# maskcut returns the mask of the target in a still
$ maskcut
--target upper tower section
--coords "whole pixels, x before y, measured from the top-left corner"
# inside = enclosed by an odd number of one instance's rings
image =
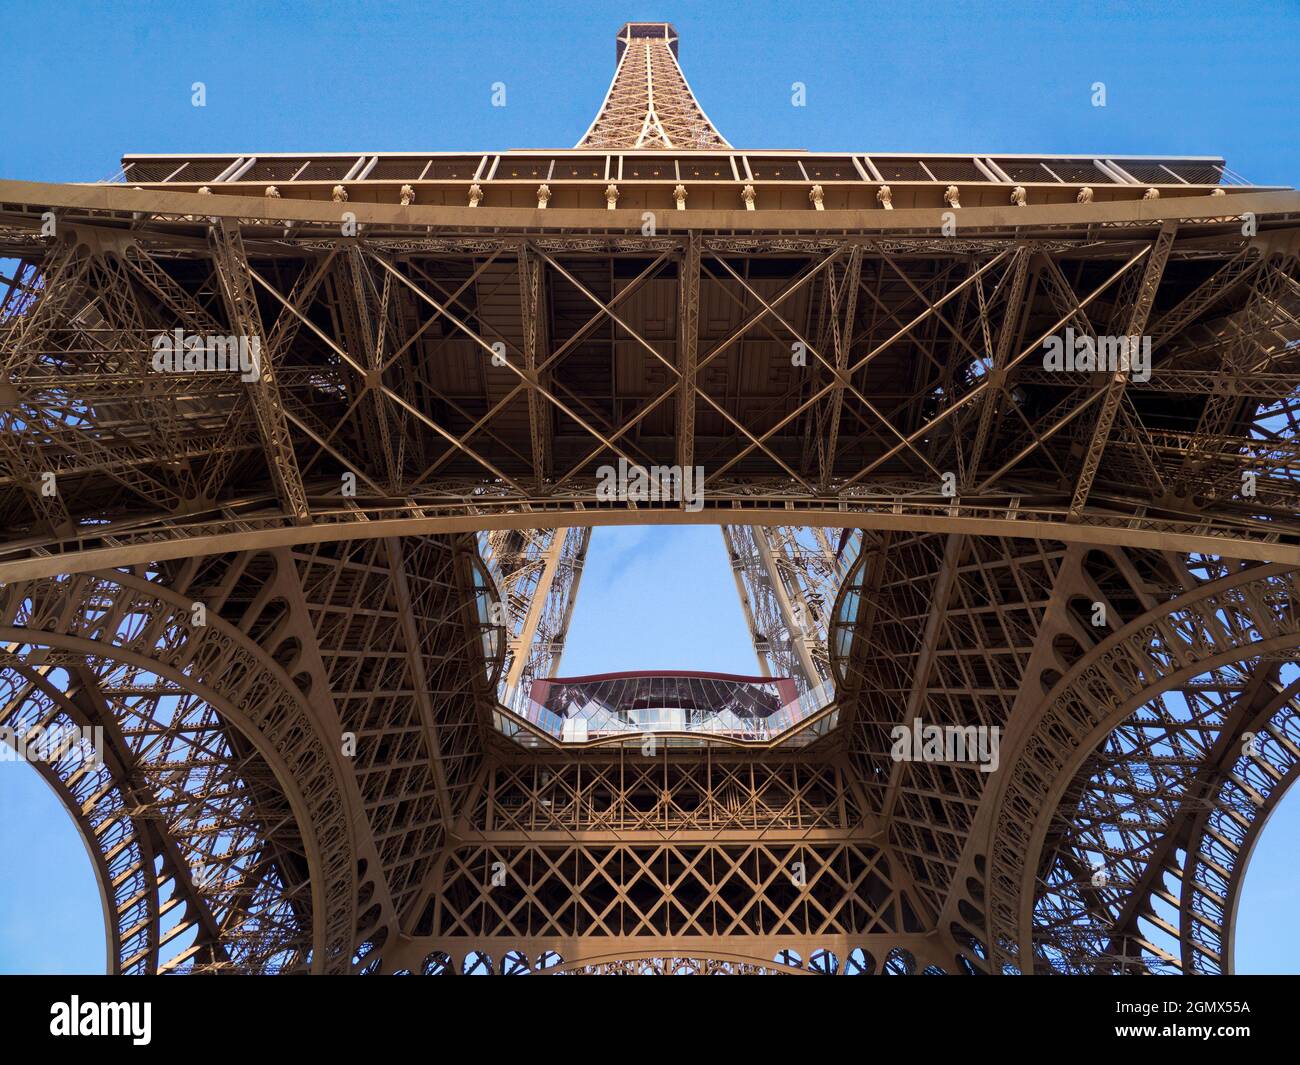
[[[575,148],[708,150],[727,149],[731,147],[713,125],[697,101],[678,64],[678,35],[672,24],[659,22],[628,22],[617,32],[616,70],[609,90],[593,122]]]

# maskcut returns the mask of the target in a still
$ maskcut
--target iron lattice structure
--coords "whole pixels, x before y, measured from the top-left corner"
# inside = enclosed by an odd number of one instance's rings
[[[480,535],[479,548],[500,598],[496,616],[488,619],[506,628],[504,683],[512,689],[533,679],[554,676],[558,669],[576,599],[591,532],[590,527],[570,529],[509,529],[486,531]]]
[[[111,971],[1231,972],[1234,918],[1250,847],[1300,765],[1300,532],[1296,429],[1300,366],[1300,193],[1245,184],[1218,159],[832,154],[732,150],[706,119],[681,75],[671,26],[628,24],[610,94],[577,149],[486,154],[126,156],[122,181],[88,186],[0,182],[0,514],[0,724],[101,726],[103,762],[74,751],[42,765],[94,852],[107,910]],[[502,731],[501,688],[554,673],[593,526],[687,521],[723,526],[763,671],[834,684],[834,717],[804,745],[707,743],[571,748]],[[893,760],[891,728],[915,720],[1001,729],[1000,766]],[[601,497],[599,466],[702,466],[703,508]],[[1043,342],[1070,328],[1077,336],[1149,337],[1151,369],[1048,370]],[[176,332],[257,341],[255,372],[154,364],[155,337]]]
[[[764,676],[791,677],[805,690],[831,681],[828,636],[833,603],[856,553],[844,551],[852,542],[849,531],[817,527],[749,526],[722,526],[722,532],[746,621],[751,631],[759,666]]]

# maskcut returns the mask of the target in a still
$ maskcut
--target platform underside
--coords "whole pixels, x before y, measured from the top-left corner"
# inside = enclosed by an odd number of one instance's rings
[[[1228,971],[1241,859],[1300,763],[1295,660],[1300,642],[1300,504],[1295,437],[1300,384],[1300,193],[1256,192],[1107,203],[963,208],[955,235],[943,234],[939,210],[665,212],[648,235],[640,211],[344,204],[0,181],[0,269],[9,285],[0,325],[0,513],[0,722],[103,724],[110,756],[96,768],[71,760],[47,768],[92,844],[109,904],[113,969],[396,970],[584,968],[637,963],[826,971]],[[830,657],[841,715],[836,730],[797,752],[524,751],[491,727],[501,661],[476,609],[477,531],[682,522],[864,529],[862,551],[836,603]],[[1003,729],[1000,771],[890,759],[890,726],[914,718]],[[1064,332],[1150,337],[1150,376],[1046,369],[1043,340]],[[152,339],[174,331],[259,339],[258,374],[155,370]],[[601,498],[599,467],[702,467],[703,507]],[[166,913],[179,905],[195,945],[169,955]],[[1101,853],[1112,875],[1099,887],[1086,873]]]

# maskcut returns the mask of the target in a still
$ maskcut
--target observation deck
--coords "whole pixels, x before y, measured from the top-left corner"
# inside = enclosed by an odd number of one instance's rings
[[[539,746],[546,738],[565,745],[602,744],[643,745],[649,736],[670,746],[696,746],[715,741],[737,744],[803,745],[834,726],[834,714],[818,716],[834,702],[834,687],[828,682],[800,694],[795,679],[734,675],[713,672],[652,670],[569,677],[538,678],[502,693],[497,728],[526,746]],[[814,717],[825,724],[798,740]]]

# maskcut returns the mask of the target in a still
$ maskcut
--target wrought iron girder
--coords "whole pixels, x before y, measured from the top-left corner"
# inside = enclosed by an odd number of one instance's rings
[[[260,434],[285,512],[300,522],[311,521],[307,499],[283,408],[283,398],[276,382],[275,369],[278,354],[267,343],[238,224],[224,219],[211,227],[210,237],[213,259],[229,322],[238,335],[258,345],[260,364],[256,378],[249,386]]]

